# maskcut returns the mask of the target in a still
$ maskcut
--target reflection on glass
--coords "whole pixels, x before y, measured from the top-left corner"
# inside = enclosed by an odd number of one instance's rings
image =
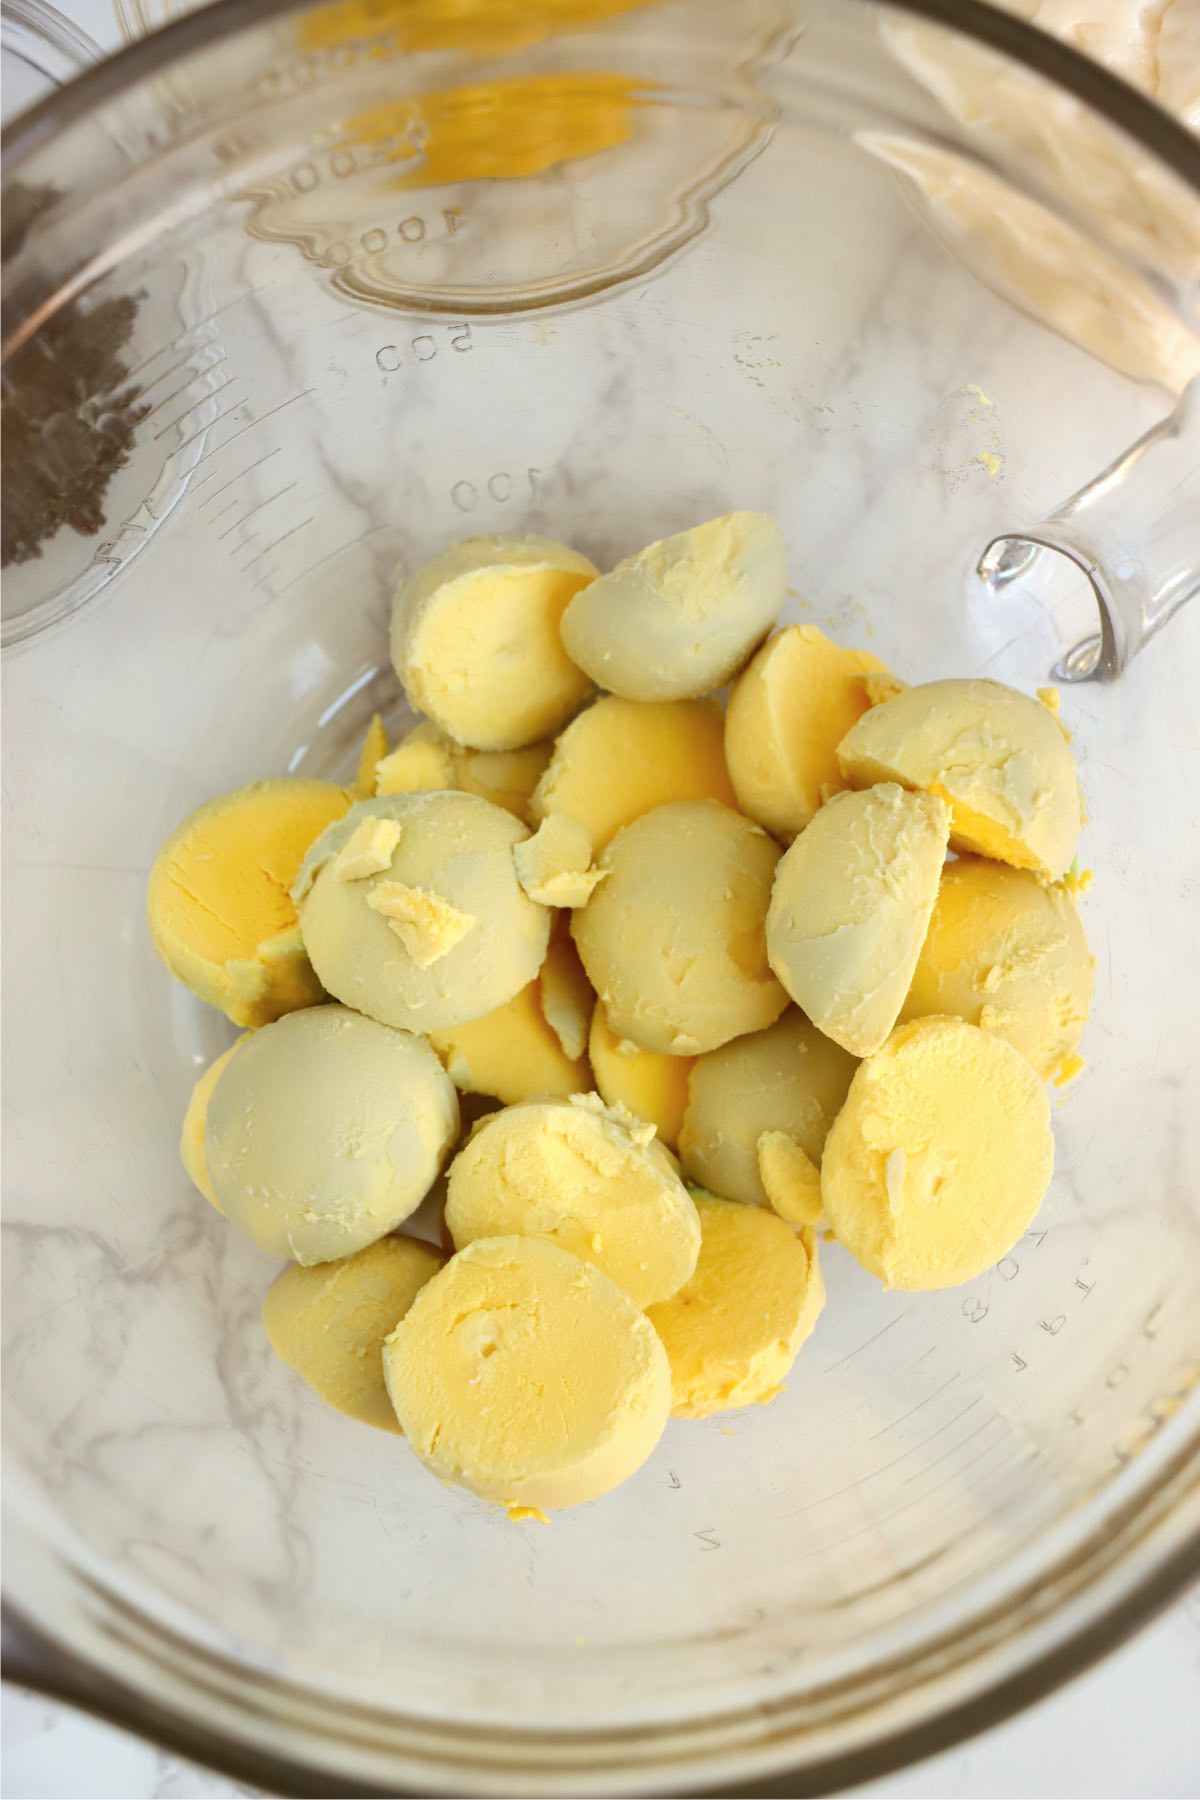
[[[1180,392],[1200,370],[1200,340],[1142,280],[1071,225],[972,160],[909,138],[886,133],[863,133],[858,141],[909,179],[935,229],[988,286],[1124,374]]]

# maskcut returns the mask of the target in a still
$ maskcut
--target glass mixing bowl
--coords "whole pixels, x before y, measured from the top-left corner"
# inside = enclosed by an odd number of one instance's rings
[[[798,1793],[857,1778],[997,1718],[1108,1647],[1195,1571],[1200,1527],[1197,734],[1200,618],[1179,608],[1200,568],[1195,401],[1200,149],[1166,116],[1050,38],[966,0],[888,8],[830,0],[361,0],[322,6],[231,0],[100,65],[20,119],[6,138],[4,408],[6,1008],[5,1386],[9,1669],[266,1781],[304,1791],[557,1792],[722,1786]],[[325,1410],[271,1354],[257,1316],[273,1267],[188,1190],[176,1144],[191,1081],[233,1034],[158,966],[143,923],[146,870],[169,828],[204,797],[274,771],[346,777],[373,709],[404,721],[384,636],[393,571],[465,533],[532,528],[569,539],[603,563],[707,515],[743,505],[776,513],[791,546],[789,614],[871,648],[908,679],[981,672],[1032,689],[1060,665],[1088,803],[1086,920],[1099,961],[1086,1075],[1056,1103],[1057,1175],[1037,1224],[995,1270],[961,1291],[887,1294],[831,1247],[826,1314],[774,1405],[669,1429],[653,1460],[618,1494],[542,1525],[517,1524],[432,1481],[401,1446]]]

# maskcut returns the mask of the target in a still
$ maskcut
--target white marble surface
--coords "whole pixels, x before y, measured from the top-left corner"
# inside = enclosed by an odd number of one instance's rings
[[[533,329],[479,328],[469,358],[443,343],[433,364],[443,390],[421,368],[399,377],[396,327],[364,313],[338,330],[333,361],[323,334],[291,332],[292,315],[281,283],[273,293],[276,315],[290,326],[271,342],[259,331],[249,302],[245,319],[222,318],[232,365],[250,387],[261,423],[307,391],[310,367],[321,377],[320,401],[282,416],[289,429],[250,451],[236,418],[224,426],[238,450],[238,466],[222,464],[205,480],[233,481],[243,455],[295,457],[310,439],[318,453],[280,490],[296,513],[271,529],[283,551],[284,564],[260,564],[253,584],[234,589],[221,558],[229,555],[227,536],[204,541],[202,571],[214,591],[228,592],[230,622],[234,601],[272,602],[288,591],[295,618],[302,615],[292,592],[310,553],[293,520],[310,489],[318,497],[328,543],[344,544],[368,570],[376,546],[392,560],[396,546],[390,532],[460,529],[469,498],[473,529],[500,528],[514,485],[509,470],[527,468],[530,490],[547,469],[557,483],[549,502],[554,525],[567,535],[594,530],[592,496],[612,491],[610,512],[624,541],[599,548],[616,552],[696,514],[711,492],[723,497],[729,477],[724,471],[748,466],[747,443],[765,469],[779,471],[780,494],[728,494],[734,504],[787,502],[795,542],[805,547],[805,563],[796,571],[818,617],[832,628],[857,631],[860,620],[879,620],[879,648],[899,654],[910,631],[890,602],[896,566],[905,567],[914,592],[936,591],[933,548],[912,544],[909,517],[936,519],[951,496],[955,503],[954,539],[936,546],[942,571],[969,566],[968,547],[1016,514],[1035,513],[1093,472],[1122,439],[1098,444],[1090,434],[1074,432],[1071,447],[1079,466],[1067,466],[1051,431],[1040,446],[1029,399],[1045,382],[1050,416],[1074,403],[1086,372],[1088,394],[1099,404],[1114,383],[1083,368],[1048,340],[1016,350],[978,334],[974,298],[942,285],[947,319],[938,344],[927,348],[920,323],[927,307],[928,274],[925,261],[902,244],[889,268],[886,313],[876,333],[889,357],[899,398],[888,407],[859,368],[848,304],[838,283],[830,284],[819,317],[809,301],[809,330],[821,354],[800,355],[787,334],[795,308],[786,289],[786,268],[757,253],[765,272],[752,292],[740,293],[727,330],[693,331],[698,283],[715,291],[720,274],[708,246],[674,280],[664,280],[616,305],[593,326],[575,317],[552,321]],[[333,1558],[314,1559],[311,1546],[342,1542],[342,1501],[326,1504],[325,1470],[332,1467],[333,1427],[303,1409],[269,1364],[254,1321],[264,1276],[245,1250],[217,1241],[211,1220],[198,1221],[174,1173],[177,1095],[165,1096],[152,1144],[134,1086],[115,1096],[115,1081],[93,1071],[92,1091],[100,1097],[82,1133],[69,1142],[56,1109],[54,1134],[46,1131],[59,1193],[72,1195],[71,1174],[86,1160],[96,1192],[105,1196],[102,1219],[90,1214],[79,1236],[79,1261],[59,1264],[55,1220],[31,1218],[30,1244],[42,1247],[52,1303],[62,1303],[53,1343],[29,1361],[43,1385],[36,1393],[31,1379],[25,1407],[37,1440],[46,1435],[47,1407],[69,1397],[55,1355],[65,1371],[94,1366],[102,1391],[94,1408],[74,1408],[72,1424],[54,1453],[62,1454],[51,1474],[106,1547],[115,1546],[138,1576],[174,1589],[184,1603],[202,1607],[214,1592],[231,1617],[237,1603],[264,1634],[278,1621],[283,1636],[312,1644],[312,1623],[333,1613],[322,1594],[375,1596],[369,1580],[379,1567],[395,1568],[391,1513],[374,1502],[385,1488],[372,1474],[362,1479],[362,1568],[356,1581]],[[890,1794],[1060,1794],[1187,1795],[1200,1791],[1200,1602],[1179,1608],[1109,1663],[1021,1719],[873,1790]],[[89,826],[83,764],[98,794],[143,771],[155,805],[183,810],[184,782],[234,785],[245,757],[247,767],[275,766],[276,752],[307,750],[309,723],[323,719],[322,699],[374,652],[348,644],[350,625],[339,626],[338,665],[322,640],[294,628],[293,691],[278,700],[268,743],[257,719],[244,744],[214,704],[193,728],[205,758],[192,755],[179,733],[174,751],[184,775],[161,761],[169,735],[153,708],[130,708],[129,742],[88,738],[82,713],[75,721],[73,744],[86,745],[86,755],[55,757],[78,794],[75,855],[91,857],[105,890],[90,924],[102,942],[123,944],[130,972],[123,990],[136,998],[122,1013],[137,1052],[123,1058],[107,1048],[110,1040],[88,1028],[78,993],[72,1017],[77,1043],[105,1046],[105,1061],[119,1071],[148,1055],[149,1021],[180,1051],[162,1062],[159,1082],[185,1092],[201,1027],[178,995],[169,997],[139,933],[127,921],[139,918],[147,846],[159,837],[158,820],[145,817],[139,823],[145,842],[124,846],[121,868],[104,867],[91,841],[105,825],[100,812]],[[1056,1362],[1036,1367],[1038,1408],[1020,1397],[1020,1432],[1042,1426],[1042,1445],[1050,1463],[1086,1386],[1097,1392],[1100,1420],[1087,1442],[1098,1457],[1111,1451],[1107,1435],[1138,1410],[1130,1397],[1136,1385],[1149,1403],[1166,1381],[1147,1349],[1143,1319],[1108,1314],[1106,1332],[1075,1341],[1073,1312],[1063,1353],[1057,1337],[1071,1307],[1081,1307],[1096,1284],[1077,1259],[1077,1244],[1121,1272],[1126,1289],[1129,1261],[1144,1241],[1145,1197],[1114,1196],[1116,1229],[1094,1248],[1094,1218],[1065,1193],[1059,1204],[1062,1230],[1019,1286],[961,1302],[973,1336],[970,1350],[959,1349],[969,1327],[959,1323],[954,1355],[975,1380],[976,1364],[992,1366],[1011,1385],[1027,1368],[1015,1349],[1054,1350]],[[245,1791],[41,1700],[10,1691],[5,1696],[3,1790],[8,1795],[225,1795]],[[1078,1146],[1080,1192],[1086,1196],[1104,1190],[1086,1166],[1095,1124],[1113,1112],[1103,1099],[1108,1089],[1121,1090],[1123,1056],[1136,1069],[1150,1066],[1145,1046],[1130,1037],[1134,1024],[1158,1042],[1151,1044],[1156,1067],[1171,1065],[1163,1017],[1182,986],[1161,912],[1154,932],[1106,955],[1106,1005],[1122,1035],[1103,1047],[1090,1087],[1074,1099],[1062,1131],[1068,1151]],[[1109,894],[1116,895],[1123,875],[1132,894],[1133,877],[1123,863],[1121,845],[1137,841],[1143,850],[1148,829],[1123,795],[1138,791],[1139,736],[1150,674],[1124,688],[1129,718],[1120,713],[1121,694],[1085,693],[1073,702],[1082,717],[1081,747],[1096,763],[1116,744],[1117,770],[1107,785],[1097,769],[1088,797],[1094,806],[1096,860],[1112,877]],[[279,658],[273,619],[265,604],[253,617],[265,623],[222,628],[197,641],[196,667],[216,693],[215,664],[225,658],[244,682]],[[578,342],[587,353],[572,357],[572,367],[596,370],[596,393],[565,391],[556,405],[549,402],[513,448],[510,420],[520,417],[527,370],[558,343]],[[361,420],[383,416],[404,383],[404,429],[428,435],[430,470],[401,507],[371,478],[396,460],[382,426],[376,435],[361,430]],[[646,417],[671,451],[657,459],[670,464],[678,522],[662,517],[664,483],[647,482],[641,494],[630,483],[607,489],[614,442],[635,441]],[[968,665],[1014,679],[1026,672],[1014,664],[1008,610],[955,622],[961,641],[938,648],[947,661],[957,652]],[[462,1560],[465,1541],[495,1575],[495,1558],[484,1524],[466,1516],[462,1520],[433,1489],[392,1497],[411,1525],[423,1509],[456,1533],[455,1554]],[[431,424],[445,418],[454,398],[482,421],[469,463],[447,460]],[[137,654],[129,650],[123,664],[131,681],[169,635],[176,656],[193,641],[147,608]],[[336,1649],[369,1651],[395,1633],[391,1606],[367,1624],[355,1620],[351,1642]],[[1132,1142],[1157,1141],[1157,1110],[1173,1092],[1163,1079],[1131,1121]],[[576,1538],[545,1545],[546,1589],[566,1594],[557,1564],[582,1567],[587,1561],[570,1549]],[[777,1571],[727,1540],[722,1565],[774,1586]],[[1148,861],[1162,875],[1186,810],[1164,805],[1160,841]],[[673,352],[660,368],[648,370],[643,356],[636,385],[630,381],[631,347],[651,336]],[[42,873],[35,842],[27,893],[31,915],[44,910],[44,896],[59,872]],[[169,571],[161,540],[135,574],[147,597]],[[127,1143],[146,1161],[145,1195],[137,1205],[129,1189]],[[151,1515],[165,1458],[176,1479],[166,1520]],[[856,1548],[848,1554],[859,1565],[870,1554],[895,1560],[895,1547],[851,1532]],[[869,283],[847,274],[853,246],[841,245],[837,281],[867,300]],[[1165,995],[1160,1012],[1134,1017],[1128,995],[1142,989]],[[526,1577],[522,1540],[513,1540],[508,1581],[518,1597]],[[177,1388],[166,1407],[149,1417],[161,1369],[169,1368]],[[1143,1357],[1128,1381],[1115,1356],[1128,1335]],[[47,1053],[40,1096],[51,1096],[57,1108],[59,1060]],[[202,1564],[173,1556],[174,1543],[206,1542],[211,1556]],[[676,1556],[679,1605],[696,1587],[692,1563]],[[910,1415],[908,1396],[894,1399],[895,1416],[879,1414],[879,1436]],[[430,1584],[418,1597],[430,1618],[445,1612],[444,1595]],[[311,1473],[303,1494],[276,1481],[278,1468]],[[141,1308],[126,1301],[129,1273],[147,1272]],[[1130,1158],[1103,1135],[1100,1149],[1122,1173]],[[784,471],[799,466],[808,474],[798,493],[788,498]],[[1186,1200],[1187,1181],[1164,1149],[1162,1173],[1174,1173],[1177,1191]],[[219,1333],[224,1355],[196,1355],[194,1346]],[[328,593],[311,586],[312,612],[328,617]],[[129,1436],[145,1429],[145,1461],[130,1456]],[[1187,1266],[1151,1243],[1151,1250],[1172,1273]],[[576,420],[598,421],[605,412],[605,432],[576,432]],[[222,1470],[229,1469],[236,1506],[225,1508]],[[834,1366],[854,1353],[832,1342],[827,1353]],[[663,1569],[668,1535],[653,1546],[655,1568]],[[176,710],[175,691],[163,688],[160,711]],[[103,995],[97,1016],[110,1021],[119,1015]],[[113,916],[119,919],[110,932],[103,910],[111,886]],[[604,1532],[603,1544],[625,1542],[618,1525]],[[272,262],[261,245],[254,266],[269,272]],[[743,1592],[732,1571],[724,1578],[728,1595]],[[224,1443],[227,1463],[217,1467],[213,1442]],[[89,1306],[70,1309],[71,1298],[86,1290]],[[710,1510],[691,1521],[694,1526],[712,1527]],[[765,164],[754,171],[761,194],[767,175]],[[233,544],[243,553],[254,547],[234,533]],[[749,1445],[748,1468],[765,1454]],[[1158,1271],[1145,1273],[1143,1285],[1160,1281]],[[99,29],[100,0],[88,23]],[[266,505],[266,490],[245,495]],[[681,1535],[685,1549],[702,1532]],[[24,1111],[32,1120],[38,1091]],[[752,406],[737,403],[740,385]],[[125,715],[108,697],[109,714]],[[711,1480],[701,1491],[711,1507]]]
[[[890,1800],[992,1800],[992,1796],[1075,1796],[1189,1800],[1200,1791],[1200,1593],[1199,1587],[1126,1646],[1072,1684],[997,1729],[860,1790]],[[191,1764],[27,1691],[5,1685],[2,1695],[0,1789],[8,1800],[216,1800],[261,1792]]]

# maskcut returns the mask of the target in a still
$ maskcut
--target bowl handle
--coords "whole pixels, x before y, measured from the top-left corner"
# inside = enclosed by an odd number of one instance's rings
[[[1070,648],[1053,671],[1054,678],[1066,682],[1114,679],[1184,603],[1200,592],[1200,380],[1190,381],[1174,411],[1137,441],[1094,480],[1032,527],[995,536],[984,551],[976,570],[993,595],[1028,574],[1048,552],[1066,558],[1087,576],[1097,603],[1100,628]]]

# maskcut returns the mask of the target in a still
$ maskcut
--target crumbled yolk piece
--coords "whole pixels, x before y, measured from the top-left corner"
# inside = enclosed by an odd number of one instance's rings
[[[367,905],[385,918],[419,968],[427,968],[448,954],[476,924],[476,920],[430,890],[393,881],[377,883],[368,896]]]

